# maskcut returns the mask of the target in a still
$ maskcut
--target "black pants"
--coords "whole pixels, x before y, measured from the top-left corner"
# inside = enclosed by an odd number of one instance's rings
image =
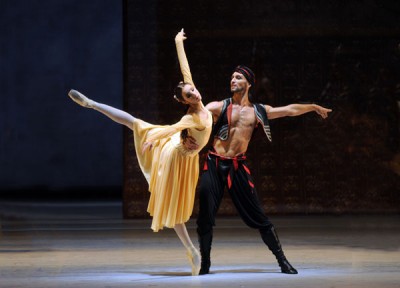
[[[259,200],[257,194],[252,177],[246,163],[245,159],[240,158],[235,162],[234,160],[221,158],[213,154],[209,154],[206,160],[207,170],[203,171],[200,181],[199,188],[199,203],[200,207],[197,222],[197,230],[199,237],[212,234],[212,230],[215,225],[215,217],[221,202],[225,188],[227,187],[234,204],[240,216],[248,227],[258,229],[269,229],[272,225],[265,213]]]
[[[208,167],[203,173],[200,180],[199,193],[200,206],[199,215],[197,221],[197,230],[199,241],[202,260],[200,274],[208,274],[211,263],[210,255],[213,235],[213,226],[215,226],[215,217],[221,202],[225,188],[228,187],[228,191],[239,214],[243,220],[248,226],[259,230],[262,240],[275,256],[283,273],[292,274],[297,274],[297,270],[290,265],[286,258],[274,227],[265,214],[259,201],[252,177],[246,163],[244,155],[235,159],[229,159],[223,158],[217,155],[208,154],[206,162]]]

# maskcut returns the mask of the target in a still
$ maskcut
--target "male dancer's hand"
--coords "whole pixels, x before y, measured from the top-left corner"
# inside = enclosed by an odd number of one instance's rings
[[[196,150],[200,147],[199,146],[196,141],[192,136],[188,136],[183,140],[182,144],[183,142],[184,147],[188,150]]]
[[[142,147],[142,155],[145,154],[146,150],[150,150],[149,151],[151,150],[153,146],[153,142],[144,142],[143,146]]]
[[[319,115],[324,119],[326,119],[328,117],[328,113],[333,111],[331,110],[333,109],[328,109],[324,107],[317,105],[315,105],[315,112]]]

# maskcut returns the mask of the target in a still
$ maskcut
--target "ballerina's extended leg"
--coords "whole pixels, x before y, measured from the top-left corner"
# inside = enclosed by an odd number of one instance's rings
[[[71,89],[68,94],[71,99],[78,104],[86,108],[91,108],[105,115],[114,121],[118,123],[126,126],[131,129],[135,119],[133,116],[126,112],[108,105],[96,102],[90,99],[78,91]]]

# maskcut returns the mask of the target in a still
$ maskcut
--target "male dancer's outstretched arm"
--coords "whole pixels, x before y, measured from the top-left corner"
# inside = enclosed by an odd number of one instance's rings
[[[288,116],[290,117],[299,116],[303,114],[311,112],[315,112],[319,115],[324,119],[328,117],[328,113],[332,111],[333,110],[329,109],[323,107],[316,104],[290,104],[290,105],[279,107],[272,107],[268,105],[265,105],[266,111],[268,115],[268,119],[274,119]]]

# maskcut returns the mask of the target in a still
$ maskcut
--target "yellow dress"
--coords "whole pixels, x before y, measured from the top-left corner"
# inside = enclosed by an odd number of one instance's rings
[[[195,114],[185,114],[178,123],[171,125],[154,125],[136,118],[133,125],[135,149],[140,167],[149,185],[150,197],[147,210],[152,217],[152,223],[151,228],[155,233],[164,227],[174,228],[175,224],[179,224],[187,222],[192,214],[196,190],[199,174],[199,159],[198,152],[207,144],[212,128],[212,114],[208,111],[207,119],[201,119]],[[183,42],[176,43],[181,67],[185,82],[194,85],[191,77],[189,68],[183,48]],[[183,129],[188,129],[188,135],[196,139],[200,147],[196,150],[190,151],[185,149],[181,142],[180,133]],[[142,148],[145,141],[154,142],[154,146],[149,150],[142,154]]]

